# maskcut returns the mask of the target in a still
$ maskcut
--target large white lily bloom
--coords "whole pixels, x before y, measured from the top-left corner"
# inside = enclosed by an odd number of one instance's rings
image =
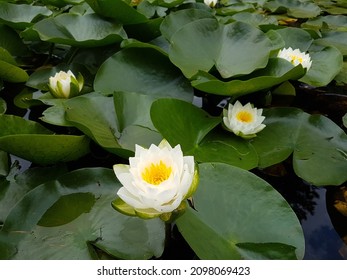
[[[57,73],[53,76],[49,78],[49,84],[48,84],[50,91],[52,95],[58,98],[67,98],[65,99],[72,97],[79,95],[79,94],[83,87],[84,83],[83,77],[79,74],[77,79],[74,74],[69,69],[68,72],[61,71]]]
[[[259,132],[266,127],[262,123],[265,118],[262,114],[263,110],[255,108],[249,103],[244,106],[238,101],[233,105],[229,103],[228,109],[223,109],[223,122],[227,130],[231,131],[235,134],[244,138],[250,138],[255,137],[257,132]]]
[[[301,64],[304,69],[305,67],[308,71],[309,70],[312,64],[312,62],[309,54],[302,52],[298,49],[293,50],[290,46],[288,49],[284,48],[285,49],[280,50],[277,56],[280,58],[281,58],[285,59],[291,63],[295,66]]]
[[[204,0],[204,3],[208,6],[212,8],[215,7],[216,3],[217,5],[218,0]]]
[[[135,215],[146,218],[151,218],[162,214],[171,212],[178,208],[183,200],[190,197],[197,187],[197,173],[193,156],[183,156],[180,145],[176,145],[173,149],[165,139],[157,146],[153,144],[147,149],[136,145],[135,150],[135,156],[129,158],[129,165],[117,164],[113,166],[114,171],[122,186],[117,193],[120,198],[128,205],[134,209]],[[122,212],[117,206],[115,202],[114,207]]]

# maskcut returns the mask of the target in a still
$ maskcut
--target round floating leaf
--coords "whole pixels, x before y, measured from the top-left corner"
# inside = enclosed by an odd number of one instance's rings
[[[47,167],[32,167],[26,170],[22,173],[19,173],[19,166],[13,165],[10,173],[6,178],[0,182],[0,221],[3,222],[13,207],[22,199],[25,194],[37,186],[51,180],[55,180],[59,176],[67,172],[67,168],[63,165],[59,166]]]
[[[342,121],[343,119],[343,124],[347,129],[347,112],[343,117]]]
[[[61,135],[26,134],[21,134],[17,135],[11,135],[0,137],[0,148],[9,153],[30,161],[37,164],[44,165],[52,164],[60,162],[66,162],[75,160],[85,155],[89,152],[89,139],[85,136]]]
[[[124,108],[121,104],[116,105],[116,111],[113,98],[94,93],[74,98],[65,102],[66,110],[66,120],[78,128],[90,137],[102,147],[107,150],[123,157],[130,157],[135,149],[135,143],[148,148],[150,144],[159,142],[161,138],[157,132],[150,128],[143,126],[146,123],[152,127],[147,121],[139,122],[141,114],[148,115],[149,107],[147,109],[145,107],[140,111],[136,113],[133,111],[132,121],[126,117],[130,114],[129,101],[140,102],[146,99],[140,98],[137,100],[131,97],[129,99],[125,96],[123,100],[117,100],[124,103]],[[141,102],[132,106],[141,106]],[[118,94],[116,99],[120,98]],[[120,121],[116,118],[119,117]],[[121,131],[119,126],[121,126]]]
[[[233,19],[239,21],[247,23],[257,27],[261,25],[277,25],[278,23],[276,17],[272,16],[254,13],[248,12],[239,12],[232,16]]]
[[[139,12],[133,7],[129,5],[130,1],[116,0],[85,0],[91,7],[95,12],[104,17],[112,18],[124,24],[133,24],[142,23],[148,21],[147,17]]]
[[[160,26],[160,30],[162,34],[166,39],[170,41],[173,34],[180,29],[185,25],[195,20],[201,19],[204,18],[211,18],[213,19],[214,17],[211,11],[191,8],[192,9],[185,9],[174,12],[172,12],[167,16],[164,19],[161,25]]]
[[[8,115],[0,115],[0,149],[9,153],[38,164],[46,165],[47,164],[53,164],[59,162],[64,162],[78,159],[89,152],[89,139],[85,136],[63,135],[56,135],[39,124],[35,122],[25,120],[19,117]]]
[[[249,170],[254,168],[258,166],[258,157],[256,152],[252,145],[240,137],[235,136],[231,133],[223,130],[214,129],[204,138],[194,151],[194,156],[196,161],[201,162],[218,162],[225,163],[245,169]]]
[[[27,54],[27,48],[26,46],[21,39],[16,31],[9,27],[5,25],[0,24],[0,32],[1,36],[0,41],[0,47],[1,47],[8,50],[11,54],[15,56],[19,56]]]
[[[0,176],[6,176],[8,174],[9,170],[9,157],[7,153],[3,151],[0,150]],[[1,221],[1,217],[0,219]]]
[[[51,42],[75,46],[88,47],[103,46],[119,42],[127,37],[127,36],[121,24],[105,20],[94,14],[79,15],[77,14],[66,14],[66,13],[58,16],[40,21],[34,25],[33,29],[38,32],[41,40]]]
[[[267,167],[283,161],[293,153],[293,166],[296,174],[308,182],[316,186],[333,185],[339,185],[343,183],[347,180],[347,136],[342,129],[329,119],[320,115],[310,115],[296,108],[272,108],[264,111],[266,128],[258,134],[258,137],[254,138],[251,143],[255,148],[259,156],[259,163],[260,167]]]
[[[309,48],[311,45],[313,41],[313,39],[309,33],[299,28],[287,27],[288,28],[278,29],[273,31],[277,33],[281,36],[285,43],[285,48],[289,48],[290,46],[294,51],[294,49],[298,49],[302,52],[306,52]]]
[[[218,163],[206,163],[200,165],[200,181],[199,186],[194,196],[194,209],[190,208],[177,221],[178,228],[191,247],[200,259],[302,259],[304,254],[304,238],[301,226],[295,214],[283,197],[266,182],[249,172],[229,165]]]
[[[26,195],[9,214],[0,233],[1,240],[15,247],[17,252],[0,252],[0,257],[8,259],[87,259],[98,258],[95,247],[114,258],[137,259],[147,259],[154,256],[158,257],[162,254],[164,246],[165,230],[164,224],[159,218],[147,221],[140,219],[123,215],[113,210],[111,204],[120,185],[116,180],[114,173],[111,169],[95,168],[77,170],[66,174],[53,181],[45,183],[37,187]]]
[[[311,67],[304,77],[301,78],[300,81],[316,87],[326,86],[339,74],[343,66],[343,57],[340,51],[339,51],[334,47],[327,47],[322,50],[318,52],[310,53],[311,58],[312,62],[312,66]]]
[[[0,21],[4,22],[5,24],[10,26],[13,28],[22,30],[29,26],[40,16],[48,16],[52,15],[52,11],[47,8],[43,6],[37,6],[25,4],[14,4],[2,1],[0,4]]]
[[[192,152],[205,136],[211,130],[220,123],[221,118],[211,117],[203,110],[194,106],[190,103],[175,99],[160,99],[154,102],[153,102],[150,113],[152,121],[154,125],[165,139],[173,146],[180,144],[184,152],[187,153]]]
[[[193,87],[205,92],[221,95],[231,96],[235,95],[239,96],[266,89],[284,82],[288,80],[295,80],[300,78],[305,74],[305,70],[299,65],[294,67],[288,62],[282,59],[275,58],[271,58],[266,68],[256,71],[249,75],[242,77],[242,80],[221,81],[208,73],[200,71],[194,78],[192,82]]]
[[[16,83],[26,82],[27,81],[29,77],[27,73],[23,69],[5,61],[0,59],[0,79],[2,79],[9,82]]]
[[[126,48],[115,54],[105,61],[99,69],[95,78],[94,87],[95,91],[97,91],[108,94],[112,94],[117,91],[142,93],[158,97],[171,97],[185,100],[192,101],[193,97],[193,90],[188,82],[177,68],[172,65],[166,55],[154,48]]]
[[[268,61],[269,54],[273,47],[269,38],[257,28],[242,22],[235,22],[225,25],[220,23],[215,19],[206,18],[197,20],[185,25],[172,36],[169,54],[170,59],[176,66],[180,68],[186,77],[190,78],[197,74],[199,70],[208,72],[215,66],[220,75],[224,78],[229,78],[237,75],[248,74],[257,69],[265,67]]]
[[[321,9],[315,4],[311,2],[306,1],[286,0],[275,0],[271,1],[268,1],[263,7],[267,9],[274,13],[282,13],[287,12],[288,16],[294,17],[297,18],[312,18],[317,16],[321,13]]]
[[[322,16],[312,19],[309,20],[302,24],[302,27],[307,28],[316,29],[320,29],[325,25],[327,25],[329,29],[335,30],[338,31],[347,31],[347,19],[345,15],[328,15],[326,16]]]
[[[336,47],[345,57],[347,54],[347,32],[337,31],[329,31],[325,32],[322,32],[322,38],[318,39],[317,39],[313,42],[318,45],[325,46],[332,46]]]

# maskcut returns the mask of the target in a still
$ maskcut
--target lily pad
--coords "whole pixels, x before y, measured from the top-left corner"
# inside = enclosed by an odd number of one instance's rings
[[[248,74],[255,70],[266,66],[272,46],[270,39],[260,30],[248,24],[241,22],[235,22],[225,25],[220,23],[215,19],[206,18],[193,21],[185,25],[172,36],[169,54],[170,60],[178,67],[179,67],[186,77],[191,78],[200,71],[208,72],[215,66],[220,75],[224,78],[228,78],[239,75]]]
[[[177,221],[178,228],[191,247],[200,259],[303,259],[305,242],[301,226],[295,214],[283,197],[266,182],[249,172],[229,165],[217,163],[200,164],[200,181],[199,186],[194,196],[194,209],[190,208]]]
[[[16,248],[16,252],[9,250],[1,250],[0,258],[5,259],[89,259],[98,258],[95,247],[114,258],[137,259],[146,259],[154,256],[158,257],[162,255],[165,235],[164,223],[158,219],[147,221],[123,215],[113,210],[111,204],[120,185],[111,169],[95,168],[77,170],[60,177],[56,180],[47,182],[35,188],[24,197],[9,214],[0,232],[1,240],[6,240],[8,244]],[[59,223],[55,220],[60,216]],[[71,215],[72,208],[75,214]],[[60,215],[53,210],[59,211]]]
[[[158,97],[171,97],[191,101],[193,100],[193,90],[189,83],[180,72],[169,60],[163,53],[154,46],[153,47],[137,48],[127,48],[118,52],[105,61],[99,69],[95,78],[94,85],[94,90],[106,94],[112,94],[119,91],[126,92],[133,92],[145,94]]]
[[[13,28],[23,30],[27,27],[31,26],[39,16],[48,16],[52,15],[52,11],[47,8],[43,6],[37,6],[26,4],[18,4],[10,3],[3,1],[0,4],[0,22],[3,22]]]
[[[130,6],[130,1],[116,0],[86,0],[86,1],[96,13],[104,17],[112,18],[123,24],[133,24],[142,23],[148,21],[148,18],[143,14],[137,11],[134,7]]]
[[[151,115],[153,123],[164,138],[169,141],[171,145],[175,145],[180,144],[184,153],[193,155],[198,162],[222,162],[234,165],[246,169],[255,168],[258,164],[258,158],[254,149],[249,143],[242,139],[235,137],[230,133],[217,128],[216,126],[221,122],[221,118],[209,116],[205,111],[189,103],[183,101],[172,99],[161,99],[154,102],[151,108]],[[170,114],[165,113],[170,111]]]
[[[293,153],[293,166],[296,174],[308,182],[316,186],[335,185],[339,185],[343,183],[347,180],[347,136],[342,129],[329,119],[321,115],[311,115],[306,113],[299,109],[293,108],[274,108],[272,109],[264,110],[266,128],[262,131],[251,142],[259,156],[259,166],[263,168],[276,164],[286,159]]]
[[[30,161],[42,165],[53,164],[59,162],[65,162],[78,159],[89,152],[89,140],[86,136],[64,135],[57,135],[35,122],[25,120],[19,117],[10,115],[0,115],[0,149],[9,153]]]
[[[34,25],[33,29],[38,32],[41,40],[56,43],[64,44],[73,46],[88,47],[103,46],[119,42],[127,37],[127,36],[121,24],[108,21],[103,19],[95,14],[77,15],[79,14],[65,14],[67,13],[40,21]]]
[[[317,16],[321,13],[321,10],[318,5],[310,1],[283,0],[272,0],[267,2],[263,7],[269,10],[273,13],[287,13],[289,17],[290,16],[296,18],[313,18]]]
[[[228,81],[219,80],[208,73],[200,71],[197,75],[193,77],[192,86],[202,91],[219,95],[223,95],[230,96],[234,95],[239,96],[266,89],[284,82],[288,80],[295,80],[300,78],[305,74],[305,70],[299,65],[294,67],[288,62],[282,59],[275,58],[271,58],[267,66],[263,69],[261,69],[249,75],[243,76],[242,79],[236,79]]]

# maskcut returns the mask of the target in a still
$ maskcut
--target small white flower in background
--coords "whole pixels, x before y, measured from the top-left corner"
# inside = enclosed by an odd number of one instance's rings
[[[180,206],[183,200],[190,198],[197,188],[198,180],[198,172],[196,168],[193,156],[183,156],[180,145],[176,145],[173,149],[165,139],[157,146],[153,144],[147,149],[141,147],[136,144],[135,151],[135,156],[129,158],[129,165],[117,164],[113,166],[114,171],[122,186],[117,193],[121,200],[117,199],[112,204],[115,209],[125,214],[132,215],[136,215],[143,218],[150,218],[157,217],[163,214],[172,212]]]
[[[215,7],[216,3],[217,5],[218,0],[204,0],[204,3],[208,6],[212,8]]]
[[[255,137],[257,132],[259,132],[266,127],[262,123],[265,118],[262,114],[263,110],[255,108],[248,102],[244,107],[238,100],[234,105],[230,104],[228,105],[228,109],[223,109],[223,123],[227,130],[232,132],[237,135],[247,139]]]
[[[293,50],[290,46],[288,49],[284,48],[285,49],[280,50],[277,56],[280,58],[281,58],[285,59],[291,63],[295,66],[301,64],[304,69],[305,67],[308,71],[309,70],[312,64],[312,62],[309,54],[302,52],[298,49]]]
[[[57,98],[70,98],[79,95],[83,87],[84,83],[83,77],[79,74],[77,78],[76,77],[70,70],[67,72],[61,71],[57,73],[53,76],[49,78],[49,82],[48,84],[51,94]]]

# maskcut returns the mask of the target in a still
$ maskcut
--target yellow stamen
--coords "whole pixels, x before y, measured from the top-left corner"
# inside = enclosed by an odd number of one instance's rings
[[[303,61],[303,58],[298,56],[292,55],[291,58],[291,63],[294,64],[295,64],[295,61],[298,61],[301,65]]]
[[[253,121],[253,116],[250,112],[246,111],[241,111],[237,113],[236,117],[239,121],[249,123]]]
[[[146,167],[142,173],[142,176],[143,180],[150,184],[154,185],[158,185],[164,181],[168,179],[172,171],[172,168],[161,161],[160,162],[156,164],[152,163],[149,167]]]

